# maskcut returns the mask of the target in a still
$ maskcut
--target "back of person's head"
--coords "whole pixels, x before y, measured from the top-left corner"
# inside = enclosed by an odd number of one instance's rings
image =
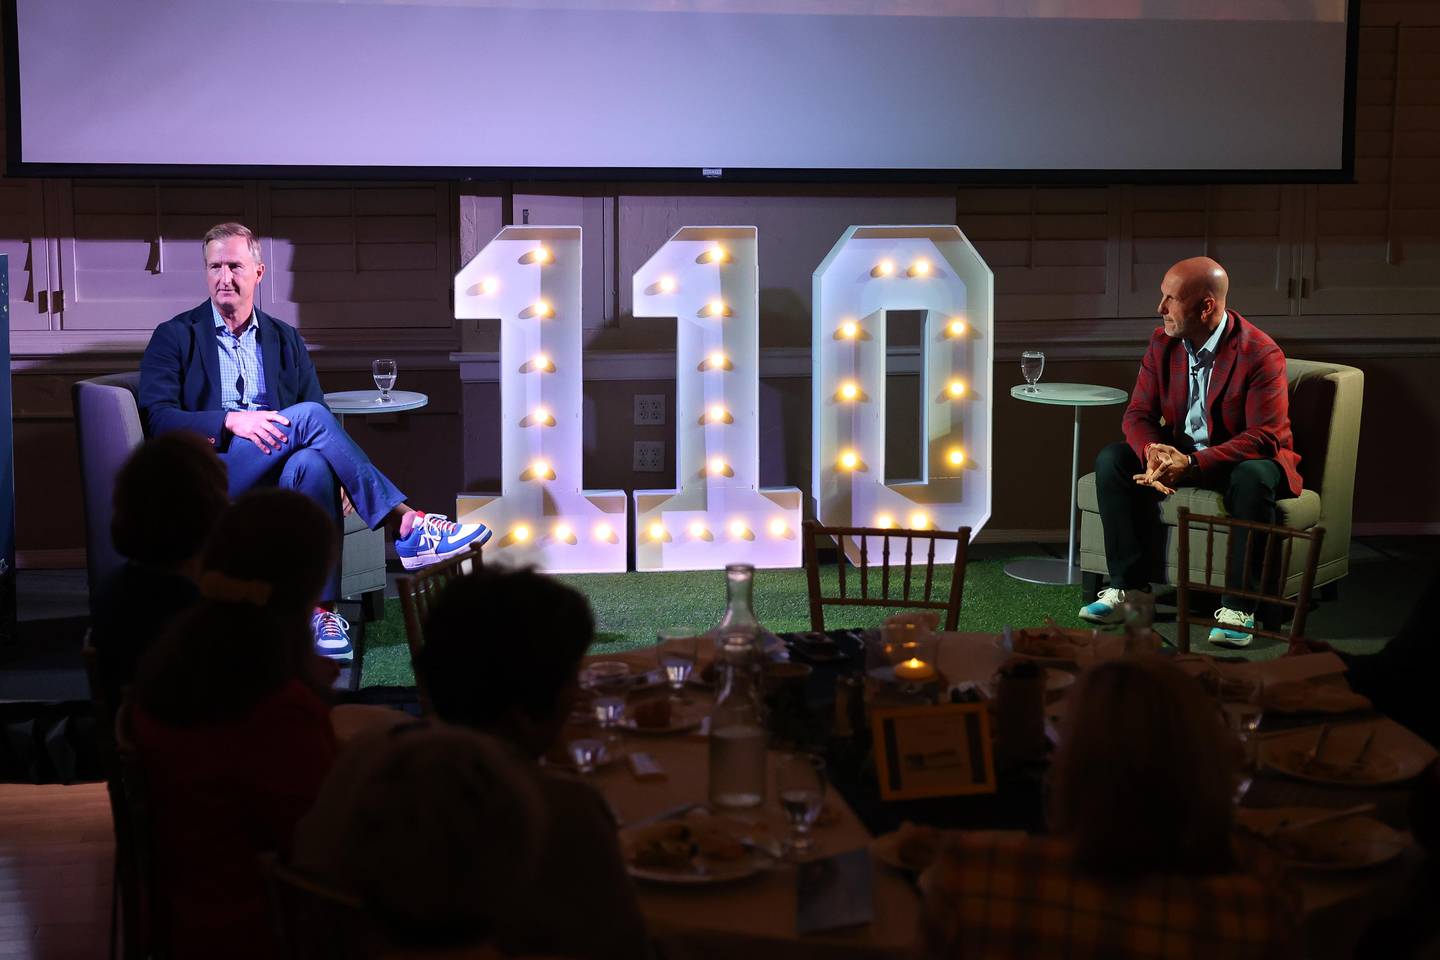
[[[519,906],[518,896],[530,895],[542,845],[541,797],[533,777],[500,742],[480,732],[441,724],[425,724],[398,728],[346,753],[332,780],[345,788],[337,825],[338,875],[374,919],[385,939],[395,947],[441,947],[474,944],[493,939],[499,921]],[[332,809],[323,791],[316,808]]]
[[[310,498],[293,490],[261,489],[243,494],[219,520],[205,549],[202,565],[202,593],[225,600],[227,584],[264,584],[270,588],[262,604],[281,615],[310,614],[337,560],[338,530],[337,520]],[[205,574],[221,575],[206,579]]]
[[[1229,839],[1237,753],[1215,703],[1193,679],[1159,657],[1145,656],[1103,662],[1085,672],[1070,693],[1070,710],[1051,774],[1050,822],[1053,831],[1071,838],[1078,866],[1099,874],[1134,875],[1153,872],[1199,874],[1225,871],[1232,866]]]
[[[111,539],[117,551],[130,560],[147,565],[172,568],[199,554],[229,500],[227,469],[206,440],[191,431],[173,431],[143,442],[131,455],[117,475],[112,502]]]
[[[310,615],[336,557],[337,524],[317,503],[294,491],[267,489],[244,494],[222,515],[205,550],[199,584],[203,602],[180,617],[145,656],[136,681],[136,696],[143,707],[156,718],[179,727],[236,721],[292,679],[312,681],[306,665],[313,654]]]
[[[574,683],[580,661],[594,637],[594,619],[587,600],[575,590],[534,570],[487,567],[450,582],[442,591],[425,624],[425,644],[418,664],[436,714],[449,722],[485,729],[518,715],[542,723],[553,718],[565,691]]]

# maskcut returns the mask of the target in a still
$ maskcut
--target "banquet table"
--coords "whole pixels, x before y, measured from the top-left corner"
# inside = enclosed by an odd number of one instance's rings
[[[920,904],[908,877],[877,862],[874,866],[875,922],[826,934],[799,937],[795,932],[795,868],[787,863],[762,875],[722,885],[684,888],[637,881],[643,911],[667,958],[734,956],[742,949],[748,960],[771,956],[833,958],[892,955],[915,943]],[[1332,873],[1293,871],[1292,878],[1302,897],[1306,956],[1348,956],[1360,932],[1415,874],[1421,858],[1413,847],[1394,861],[1364,870]],[[661,782],[638,782],[623,762],[597,771],[593,778],[624,825],[685,803],[705,800],[707,752],[704,736],[625,736],[627,750],[650,752],[668,774]],[[1408,785],[1363,788],[1311,785],[1262,770],[1246,798],[1247,806],[1296,805],[1339,808],[1358,802],[1376,802],[1376,817],[1403,829]],[[1372,712],[1334,717],[1331,738],[1340,756],[1354,750],[1370,730],[1375,732],[1374,748],[1401,759],[1405,773],[1417,773],[1436,759],[1434,748],[1398,723]],[[940,633],[936,664],[949,683],[988,683],[1010,655],[996,633]],[[1269,682],[1292,680],[1343,684],[1343,664],[1331,654],[1242,664],[1219,664],[1218,669],[1257,676]],[[831,824],[816,830],[821,856],[865,847],[870,839],[863,825],[835,790],[826,798]],[[1261,754],[1294,743],[1312,744],[1325,717],[1309,717],[1310,721],[1259,734]],[[636,673],[656,668],[654,652],[640,651],[586,658],[625,661]],[[1046,711],[1055,727],[1064,725],[1064,691],[1051,695]],[[772,752],[772,784],[764,814],[781,836],[784,821],[774,798]],[[1104,636],[1098,655],[1101,659],[1122,653],[1123,640]]]

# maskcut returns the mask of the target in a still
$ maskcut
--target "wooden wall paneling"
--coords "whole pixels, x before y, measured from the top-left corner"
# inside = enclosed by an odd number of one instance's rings
[[[44,213],[44,181],[0,178],[0,254],[8,254],[11,330],[46,331],[51,328],[53,295],[60,285],[52,282],[52,260],[53,244],[47,234]]]
[[[614,223],[616,198],[605,184],[587,185],[578,184],[558,187],[555,191],[514,193],[512,197],[512,215],[514,224],[555,225],[580,225],[583,231],[582,260],[582,309],[584,330],[592,330],[615,324],[616,316],[616,272]]]
[[[1246,316],[1285,315],[1292,313],[1293,262],[1302,198],[1291,187],[1268,185],[1133,186],[1125,189],[1120,241],[1121,271],[1119,310],[1121,316],[1154,316],[1159,299],[1159,286],[1168,267],[1180,259],[1208,254],[1224,265],[1231,278],[1229,304]]]
[[[54,230],[64,299],[59,322],[63,330],[149,331],[161,322],[196,305],[207,297],[201,238],[215,223],[236,220],[254,224],[255,208],[253,185],[245,182],[130,181],[50,180],[56,198]]]
[[[1306,247],[1299,308],[1302,314],[1372,313],[1381,314],[1436,314],[1440,300],[1440,27],[1362,27],[1357,88],[1356,183],[1316,186],[1309,191],[1306,212]]]
[[[268,270],[261,294],[261,308],[301,329],[308,340],[343,342],[344,337],[331,331],[396,329],[429,331],[434,339],[453,338],[454,323],[449,291],[454,268],[453,205],[449,184],[280,183],[260,186],[259,232],[265,245]]]

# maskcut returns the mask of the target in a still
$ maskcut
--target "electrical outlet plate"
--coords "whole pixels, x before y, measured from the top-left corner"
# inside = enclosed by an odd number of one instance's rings
[[[661,394],[652,394],[646,395],[636,394],[634,398],[634,408],[633,425],[664,426],[666,421],[665,410],[665,396]]]
[[[633,445],[633,472],[663,472],[664,467],[665,447],[664,441],[635,441]]]

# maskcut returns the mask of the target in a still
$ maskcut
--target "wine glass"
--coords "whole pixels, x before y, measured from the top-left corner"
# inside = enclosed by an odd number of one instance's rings
[[[698,658],[698,634],[692,627],[672,627],[661,629],[657,635],[657,658],[664,677],[671,687],[671,699],[684,702],[682,691],[693,670]]]
[[[1258,750],[1254,736],[1263,719],[1265,691],[1263,677],[1221,677],[1219,689],[1223,710],[1241,745],[1243,760],[1234,800],[1239,803],[1247,793],[1258,765]]]
[[[398,374],[398,363],[393,359],[377,359],[372,362],[372,374],[375,384],[381,395],[375,402],[380,403],[388,403],[392,401],[389,395],[396,381]]]
[[[1037,350],[1028,350],[1023,352],[1020,360],[1022,373],[1027,385],[1025,392],[1034,394],[1039,392],[1035,386],[1040,379],[1043,372],[1045,360],[1045,354]]]
[[[778,758],[776,780],[781,807],[790,823],[791,831],[785,847],[794,860],[814,850],[812,828],[823,807],[826,785],[824,760],[818,756],[805,753],[785,753]]]

